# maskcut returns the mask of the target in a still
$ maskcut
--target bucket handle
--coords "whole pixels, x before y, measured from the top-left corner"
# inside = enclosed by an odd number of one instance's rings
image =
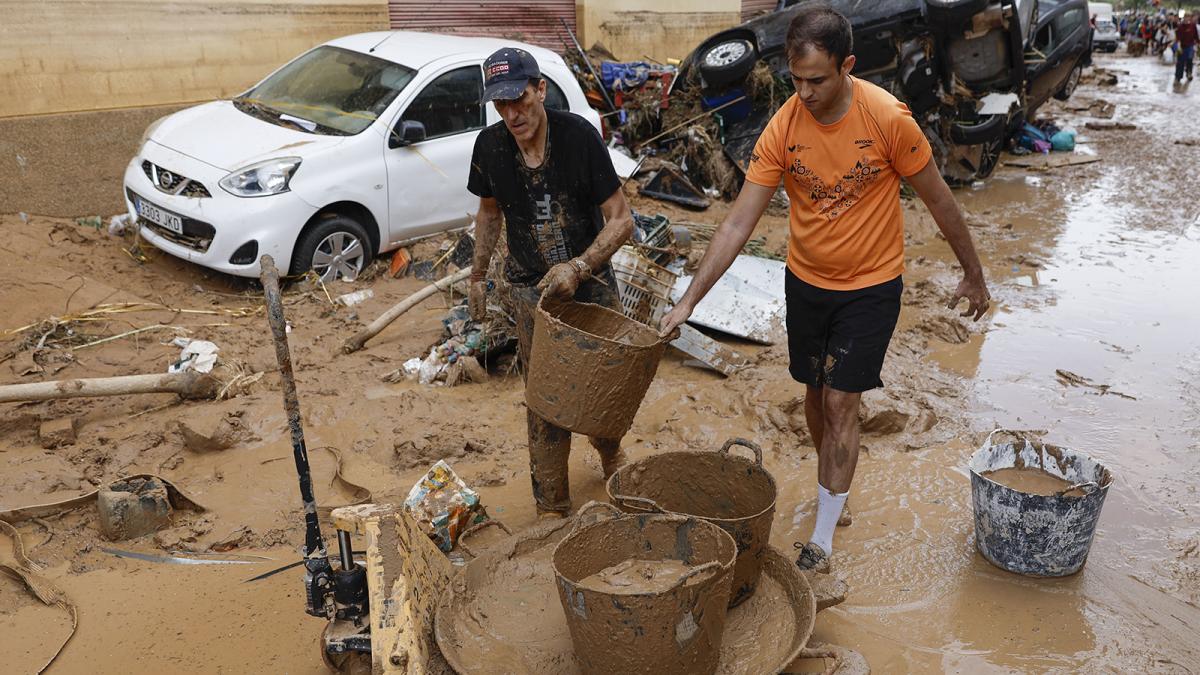
[[[1033,445],[1036,439],[1034,439],[1022,432],[1000,428],[996,428],[988,434],[983,445],[984,449],[993,447],[993,437],[999,434],[1003,436],[1007,436],[1013,440],[1029,445]]]
[[[665,510],[660,507],[654,500],[646,498],[617,494],[613,494],[612,499],[622,506],[641,511],[652,513],[665,513]]]
[[[693,568],[679,578],[667,591],[668,592],[675,590],[683,586],[690,579],[702,573],[713,571],[719,572],[724,566],[718,561],[710,561]]]
[[[1069,492],[1077,489],[1085,491],[1085,495],[1090,495],[1095,489],[1099,487],[1098,483],[1094,481],[1088,481],[1074,484],[1069,487],[1055,493],[1055,497],[1062,498]]]
[[[756,464],[761,468],[763,465],[762,449],[758,444],[744,438],[736,437],[730,439],[725,442],[718,452],[723,454],[727,454],[732,446],[739,445],[747,448],[753,451]]]
[[[485,528],[493,526],[498,527],[506,534],[512,536],[512,531],[505,524],[498,520],[490,519],[471,526],[459,534],[457,543],[459,548],[474,559],[479,557],[475,552],[468,547],[464,540],[469,536]]]
[[[586,514],[599,508],[605,509],[608,513],[604,516],[593,519],[585,524],[590,525],[601,521],[614,519],[625,515],[621,510],[609,503],[592,500],[583,505],[577,512],[575,517],[576,521],[570,533],[572,535],[581,528],[585,526],[584,517]]]

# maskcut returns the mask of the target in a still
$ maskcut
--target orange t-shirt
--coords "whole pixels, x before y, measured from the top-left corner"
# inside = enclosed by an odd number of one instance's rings
[[[828,290],[854,290],[889,281],[903,273],[903,220],[899,197],[900,179],[923,170],[932,155],[931,147],[905,104],[874,84],[854,78],[852,103],[843,118],[829,125],[820,124],[795,95],[789,98],[764,129],[750,158],[746,180],[767,187],[778,187],[781,177],[790,200],[788,268],[803,281]]]

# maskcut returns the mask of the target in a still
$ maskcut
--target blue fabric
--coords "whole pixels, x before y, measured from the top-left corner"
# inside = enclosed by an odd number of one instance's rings
[[[646,62],[601,62],[600,78],[602,83],[606,88],[612,90],[631,91],[645,84],[650,75],[651,65]]]
[[[1050,139],[1051,146],[1054,151],[1073,151],[1075,146],[1075,134],[1067,131],[1060,131],[1053,135]]]

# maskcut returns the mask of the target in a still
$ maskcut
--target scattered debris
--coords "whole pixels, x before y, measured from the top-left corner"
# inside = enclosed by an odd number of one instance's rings
[[[695,308],[688,322],[764,344],[774,344],[781,334],[784,326],[785,306],[783,295],[785,263],[778,261],[740,254],[700,303]],[[678,278],[671,292],[672,302],[678,302],[693,279],[689,274]]]
[[[1174,141],[1174,144],[1179,145],[1191,147],[1196,146],[1200,146],[1200,138],[1188,138],[1186,139],[1178,139]]]
[[[346,307],[352,307],[374,297],[374,291],[371,289],[363,289],[353,292],[344,294],[335,298],[335,302]]]
[[[1130,400],[1137,400],[1135,397],[1112,389],[1111,385],[1105,384],[1099,384],[1090,379],[1063,369],[1056,369],[1055,373],[1057,378],[1060,383],[1066,386],[1074,386],[1092,389],[1099,392],[1099,395],[1111,394],[1123,398]]]
[[[211,399],[220,391],[221,383],[210,375],[189,371],[178,373],[122,376],[102,378],[86,378],[12,385],[0,385],[0,402],[34,401],[81,397],[126,395],[144,393],[175,393],[185,399]]]
[[[691,326],[685,324],[679,327],[680,336],[671,342],[671,346],[676,348],[695,359],[695,363],[715,371],[727,377],[731,376],[751,365],[748,357],[710,338]]]
[[[1056,155],[1032,155],[1003,161],[1005,165],[1036,170],[1046,170],[1063,167],[1083,165],[1101,161],[1100,155],[1068,154],[1060,154]]]
[[[170,522],[172,511],[166,486],[154,478],[134,478],[128,480],[118,481],[99,491],[97,498],[101,531],[108,540],[119,541],[138,537],[155,532]]]
[[[395,305],[357,334],[346,340],[343,346],[343,351],[348,354],[357,351],[362,348],[367,341],[374,337],[397,318],[414,307],[422,301],[440,291],[444,291],[453,285],[468,278],[472,267],[466,267],[456,272],[443,278],[411,295],[403,301]]]
[[[182,348],[179,359],[168,367],[168,373],[177,373],[193,371],[201,373],[210,373],[216,364],[219,347],[212,342],[185,338],[175,338],[171,343]]]
[[[664,163],[662,167],[653,173],[646,183],[639,188],[639,193],[654,198],[679,204],[692,209],[701,210],[708,208],[711,204],[702,191],[698,190],[684,174],[677,167]]]
[[[398,248],[392,256],[389,266],[389,273],[392,278],[400,278],[406,274],[412,259],[410,253],[407,248]]]
[[[243,422],[243,411],[229,412],[219,420],[212,434],[203,434],[194,430],[187,424],[183,422],[178,422],[178,430],[186,447],[190,450],[201,453],[222,451],[241,443],[246,443],[261,440],[261,438],[248,429]]]
[[[99,547],[102,552],[118,557],[157,563],[192,565],[221,564],[260,564],[261,560],[252,560],[211,558],[155,555],[131,551],[127,551],[105,547]]]
[[[441,550],[448,553],[454,548],[460,534],[468,527],[489,520],[486,511],[481,505],[478,494],[464,483],[444,460],[439,460],[411,489],[404,503],[406,510],[412,514],[422,529],[437,545]]]
[[[1093,130],[1135,130],[1138,128],[1136,124],[1116,121],[1089,121],[1084,124],[1085,128]]]
[[[39,426],[38,437],[41,448],[52,449],[75,444],[78,427],[78,419],[73,417],[67,417],[58,419],[45,421]]]

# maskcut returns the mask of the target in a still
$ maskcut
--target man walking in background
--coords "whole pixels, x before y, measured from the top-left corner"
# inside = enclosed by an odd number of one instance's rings
[[[1186,74],[1186,79],[1190,82],[1193,78],[1193,67],[1198,37],[1196,11],[1191,11],[1176,29],[1175,36],[1179,46],[1179,51],[1176,56],[1175,83],[1179,84]]]
[[[968,299],[966,314],[978,319],[988,310],[989,298],[980,263],[958,206],[932,158],[931,147],[906,106],[881,88],[849,75],[855,63],[849,20],[829,7],[813,6],[801,10],[791,22],[786,39],[787,59],[796,93],[775,114],[757,142],[741,192],[714,237],[686,293],[661,322],[661,333],[667,334],[684,321],[733,261],[751,234],[782,179],[790,200],[786,295],[790,374],[805,385],[805,417],[818,452],[818,511],[812,537],[801,545],[797,564],[803,569],[822,569],[828,566],[835,526],[847,498],[859,454],[858,411],[862,392],[881,386],[880,371],[899,314],[903,265],[903,220],[899,198],[900,180],[905,177],[928,207],[965,272],[949,306]]]

